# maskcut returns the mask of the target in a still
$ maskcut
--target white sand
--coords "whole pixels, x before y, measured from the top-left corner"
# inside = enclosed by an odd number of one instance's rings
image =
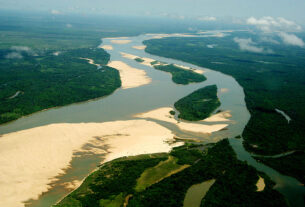
[[[101,45],[98,47],[106,50],[113,50],[113,46],[111,45]]]
[[[175,66],[181,68],[181,69],[190,70],[194,72],[199,74],[203,74],[205,71],[197,69],[193,69],[193,68],[181,65],[175,64],[174,63]]]
[[[112,42],[110,43],[119,44],[127,44],[131,42],[131,40],[121,40],[115,39],[110,41]]]
[[[151,82],[151,78],[148,77],[145,71],[135,68],[131,67],[125,63],[121,61],[112,61],[107,65],[118,70],[119,70],[123,89],[133,88],[148,84]]]
[[[257,190],[258,192],[263,191],[265,187],[265,183],[263,178],[259,176],[259,179],[257,183],[256,182]]]
[[[142,46],[132,46],[132,48],[140,50],[143,50],[147,47],[144,45]]]
[[[96,65],[94,66],[100,67],[101,65],[100,64],[96,64],[93,59],[85,58],[81,58],[79,59],[87,60],[89,64]]]
[[[180,121],[180,122],[174,119],[174,117],[169,114],[169,112],[174,109],[170,107],[162,107],[164,108],[159,108],[145,113],[137,114],[136,113],[135,117],[140,118],[148,118],[167,122],[175,124],[176,126],[182,130],[197,133],[209,133],[209,134],[220,130],[228,126],[228,124],[223,124],[207,125],[195,123],[187,122]]]
[[[218,113],[209,117],[209,118],[204,119],[203,121],[208,122],[218,122],[231,121],[227,118],[233,117],[232,116],[230,113],[230,111],[225,111]]]
[[[225,93],[229,91],[229,89],[227,88],[221,88],[220,91],[220,93]]]
[[[141,58],[138,56],[127,53],[121,52],[119,53],[123,56],[122,57],[133,60],[137,58]]]
[[[123,56],[122,57],[129,59],[134,60],[137,58],[141,58],[143,61],[144,62],[139,62],[140,64],[145,65],[151,67],[152,67],[151,62],[154,62],[155,60],[150,58],[142,57],[137,56],[132,54],[121,52],[119,53]]]
[[[50,188],[49,184],[53,181],[55,177],[63,173],[69,167],[74,152],[78,152],[87,143],[95,144],[97,147],[106,145],[109,146],[109,154],[106,154],[106,162],[119,157],[149,153],[166,152],[170,151],[172,147],[167,142],[173,139],[173,135],[171,131],[153,122],[142,120],[130,120],[128,121],[120,121],[101,123],[61,124],[54,124],[21,131],[3,135],[0,139],[0,206],[7,207],[24,207],[23,202],[32,199],[36,199]],[[71,187],[79,185],[79,181],[69,184],[65,187]],[[102,142],[94,137],[101,137]]]

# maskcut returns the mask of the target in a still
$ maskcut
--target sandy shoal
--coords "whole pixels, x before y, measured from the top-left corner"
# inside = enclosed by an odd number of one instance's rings
[[[164,108],[159,108],[151,111],[139,114],[136,114],[135,117],[140,118],[146,118],[158,120],[168,122],[174,124],[179,128],[184,131],[187,131],[197,133],[209,133],[209,134],[220,130],[223,129],[229,125],[227,124],[219,124],[209,125],[194,123],[179,121],[175,120],[173,116],[169,114],[169,112],[174,109],[170,107],[162,107]]]
[[[111,45],[102,45],[98,47],[106,50],[113,50],[113,46]]]
[[[96,65],[94,66],[100,67],[101,65],[100,64],[96,64],[93,59],[85,58],[81,58],[79,59],[87,60],[89,64]]]
[[[220,93],[226,93],[230,90],[227,88],[221,88],[220,91]]]
[[[229,112],[231,111],[222,111],[224,112],[220,112],[209,117],[203,120],[203,121],[208,122],[220,122],[231,121],[228,118],[232,117],[231,113]]]
[[[259,179],[256,184],[257,188],[258,193],[259,192],[264,190],[265,188],[265,183],[263,178],[259,176]]]
[[[132,54],[121,52],[119,53],[123,56],[122,57],[129,59],[136,60],[134,59],[139,58],[143,60],[143,62],[139,62],[140,64],[145,65],[151,67],[152,67],[151,62],[154,62],[155,60],[150,58],[142,57],[137,56]]]
[[[135,68],[131,67],[125,63],[121,61],[112,61],[107,65],[118,70],[119,70],[123,89],[139,87],[140,86],[148,84],[151,82],[151,78],[148,77],[145,71]]]
[[[148,46],[142,45],[144,46],[132,46],[132,48],[139,50],[143,50]]]
[[[110,41],[112,42],[110,43],[119,44],[127,44],[131,42],[131,40],[123,40],[115,39]]]
[[[0,139],[0,206],[13,207],[24,207],[23,202],[30,199],[36,199],[50,188],[49,184],[53,181],[55,177],[63,173],[68,168],[73,157],[73,153],[80,151],[84,145],[89,143],[93,146],[108,146],[109,148],[105,154],[106,158],[105,161],[109,161],[118,157],[148,153],[167,152],[172,148],[167,141],[173,140],[173,135],[171,131],[153,122],[142,120],[131,120],[127,121],[120,121],[100,123],[60,124],[54,124],[11,133],[3,135]],[[75,186],[80,185],[76,181]]]
[[[184,66],[182,65],[174,64],[176,67],[181,68],[185,70],[190,70],[194,72],[199,74],[203,74],[205,71],[197,69],[194,69],[190,67]]]

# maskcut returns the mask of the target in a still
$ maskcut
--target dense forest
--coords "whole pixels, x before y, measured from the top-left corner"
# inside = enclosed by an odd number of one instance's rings
[[[179,118],[190,121],[195,121],[202,120],[209,117],[213,111],[217,109],[220,106],[220,102],[217,96],[217,86],[215,85],[210,85],[212,86],[207,86],[203,88],[199,89],[185,97],[177,101],[174,105],[175,107],[180,113],[177,118]]]
[[[210,37],[194,38],[168,38],[149,40],[144,42],[147,46],[146,51],[153,54],[181,60],[222,72],[229,75],[233,76],[244,89],[247,107],[251,114],[251,118],[243,133],[244,145],[247,150],[257,154],[270,155],[283,153],[295,150],[304,151],[305,147],[304,135],[305,133],[305,112],[304,108],[305,102],[305,49],[293,46],[274,44],[262,41],[260,36],[253,33],[243,32],[236,32],[221,38]],[[271,53],[254,53],[241,51],[237,44],[233,41],[234,37],[245,38],[249,38],[274,52]],[[275,109],[279,109],[285,112],[292,120],[288,123],[284,116],[278,113]],[[298,154],[295,162],[305,159],[304,154]],[[289,168],[289,163],[282,162],[282,168]],[[214,44],[215,48],[207,48],[208,44]],[[302,168],[301,162],[294,165]],[[292,155],[288,155],[285,159],[289,160]],[[281,167],[273,165],[279,171]]]
[[[187,84],[191,83],[195,83],[202,82],[206,80],[206,78],[204,75],[196,73],[195,72],[191,70],[187,70],[174,65],[175,64],[170,64],[168,65],[153,65],[153,66],[155,69],[171,73],[173,82],[177,84],[187,85]]]
[[[56,51],[46,51],[42,52],[33,50],[26,47],[16,47],[11,49],[6,49],[0,50],[0,110],[0,123],[4,123],[44,109],[88,100],[111,94],[113,91],[121,86],[119,72],[115,69],[105,66],[109,59],[109,54],[102,49],[96,48],[97,49],[83,48],[66,50],[56,53]],[[92,59],[97,63],[103,65],[99,70],[95,65],[90,65],[86,60],[80,58],[88,58]],[[9,58],[9,55],[17,55],[19,54],[21,58]]]
[[[237,160],[236,156],[227,139],[212,145],[200,145],[188,144],[184,146],[175,148],[168,154],[163,154],[143,155],[132,157],[121,158],[102,165],[99,169],[88,177],[78,189],[73,192],[60,202],[56,207],[66,207],[70,206],[81,207],[94,207],[109,206],[120,207],[124,205],[141,207],[160,206],[174,207],[183,206],[184,199],[187,191],[191,186],[214,178],[217,181],[212,186],[202,201],[202,206],[287,206],[283,196],[272,188],[274,184],[270,181],[268,177],[242,162]],[[173,172],[173,165],[178,166],[186,166],[180,171],[176,171],[169,176],[165,176],[160,179],[159,174],[164,174],[164,171]],[[258,191],[256,186],[259,176],[264,178],[266,185],[264,191]],[[165,166],[165,164],[172,156],[177,160],[174,164]],[[140,183],[146,182],[151,183],[145,188],[135,188]],[[155,172],[150,176],[143,180],[143,175],[148,172]],[[150,181],[155,178],[155,182]]]

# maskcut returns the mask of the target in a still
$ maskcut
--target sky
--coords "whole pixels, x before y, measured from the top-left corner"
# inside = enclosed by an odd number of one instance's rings
[[[103,14],[126,15],[151,16],[163,16],[173,18],[178,18],[182,19],[187,18],[201,18],[202,20],[211,21],[222,18],[231,17],[243,18],[254,17],[258,18],[266,16],[277,17],[282,17],[296,22],[300,24],[305,21],[305,0],[152,0],[70,0],[0,0],[0,9],[32,11],[40,11],[49,12],[55,14],[80,13],[83,14]]]

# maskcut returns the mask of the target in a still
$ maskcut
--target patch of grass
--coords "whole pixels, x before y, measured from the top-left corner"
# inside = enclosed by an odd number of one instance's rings
[[[148,187],[162,180],[163,179],[181,171],[190,166],[191,165],[180,165],[176,163],[178,159],[172,156],[169,156],[168,160],[162,161],[157,165],[151,168],[147,169],[142,173],[141,177],[137,180],[137,184],[135,188],[136,191],[139,192],[144,190]]]

